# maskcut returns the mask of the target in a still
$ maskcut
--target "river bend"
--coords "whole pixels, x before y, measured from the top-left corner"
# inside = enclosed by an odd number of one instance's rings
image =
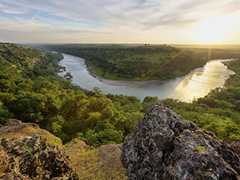
[[[120,82],[114,83],[115,85],[106,84],[91,76],[87,70],[84,59],[75,56],[64,54],[64,59],[59,62],[59,65],[65,66],[67,71],[72,73],[73,79],[73,83],[80,86],[85,89],[92,90],[95,86],[99,87],[104,94],[109,94],[107,93],[116,94],[133,95],[137,97],[142,100],[147,96],[157,96],[159,99],[170,98],[178,99],[185,102],[190,102],[194,99],[201,97],[203,97],[207,94],[213,89],[218,87],[222,87],[231,74],[234,74],[234,72],[230,70],[221,62],[229,61],[232,59],[224,59],[212,60],[203,67],[197,68],[188,74],[184,76],[169,80],[160,83],[133,85],[128,85]]]

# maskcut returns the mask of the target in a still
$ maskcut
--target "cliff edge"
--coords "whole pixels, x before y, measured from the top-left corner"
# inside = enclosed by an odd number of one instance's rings
[[[7,138],[2,136],[9,135],[10,132],[16,134],[20,133],[24,129],[37,128],[37,124],[27,123],[23,123],[15,119],[7,121],[6,125],[0,128],[0,134],[2,139],[0,145],[0,179],[8,180],[17,179],[15,180],[22,179],[49,179],[53,180],[62,179],[66,179],[77,180],[78,176],[73,169],[69,166],[69,162],[68,157],[63,151],[59,150],[58,146],[48,143],[46,138],[42,138],[38,133],[32,136],[23,136],[12,138]],[[46,133],[45,131],[40,131]]]
[[[157,103],[148,107],[148,108],[144,117],[136,126],[133,132],[126,137],[121,148],[122,149],[121,160],[126,170],[129,179],[148,180],[160,179],[161,180],[196,180],[200,179],[209,180],[231,180],[240,179],[239,145],[239,141],[235,141],[230,145],[215,137],[213,133],[205,131],[199,128],[193,123],[182,119],[181,117],[161,103]]]
[[[5,125],[0,128],[0,179],[8,180],[17,179],[50,179],[54,180],[57,179],[72,180],[77,179],[81,180],[90,179],[109,179],[120,180],[127,179],[126,171],[120,160],[121,151],[119,147],[120,145],[115,144],[109,145],[103,145],[97,149],[87,145],[84,141],[74,139],[67,144],[63,145],[60,139],[44,129],[40,129],[37,124],[24,122],[14,119],[9,119]],[[78,178],[76,175],[77,172]]]

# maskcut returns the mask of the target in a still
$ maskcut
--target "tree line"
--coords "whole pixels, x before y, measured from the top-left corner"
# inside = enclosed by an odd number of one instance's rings
[[[61,67],[58,66],[58,61],[64,57],[59,53],[54,53],[44,52],[36,49],[18,45],[1,43],[0,48],[0,122],[3,125],[8,118],[15,118],[27,122],[37,123],[40,127],[48,130],[60,138],[65,143],[76,137],[85,141],[90,145],[97,147],[103,144],[121,143],[124,137],[132,131],[135,126],[144,115],[147,106],[160,100],[156,97],[147,96],[142,102],[134,96],[117,95],[109,94],[105,95],[101,93],[100,89],[96,87],[93,91],[85,90],[80,87],[72,85],[70,80],[59,77],[57,73]],[[237,73],[231,76],[226,83],[225,88],[219,88],[214,90],[205,97],[197,99],[191,103],[186,103],[171,99],[167,99],[163,100],[165,104],[179,114],[185,119],[195,122],[199,127],[212,131],[219,137],[226,141],[231,141],[240,137],[239,125],[240,121],[240,60],[225,63],[226,65]]]
[[[91,72],[102,78],[119,80],[148,80],[152,79],[157,80],[165,80],[185,75],[197,67],[202,67],[205,63],[211,59],[240,57],[240,52],[229,49],[213,49],[201,48],[181,49],[164,45],[156,46],[158,45],[148,46],[134,46],[112,45],[73,45],[49,45],[44,47],[55,51],[62,52],[84,58],[86,64],[89,68]]]
[[[121,143],[124,137],[132,130],[135,125],[143,116],[143,109],[152,102],[158,101],[158,98],[147,98],[142,102],[134,96],[112,95],[104,95],[96,88],[92,91],[84,90],[77,86],[73,86],[70,81],[58,76],[57,72],[59,69],[57,62],[64,57],[59,53],[55,53],[43,52],[33,48],[11,44],[0,44],[0,86],[1,90],[0,95],[0,121],[3,125],[8,118],[15,118],[23,121],[36,123],[42,128],[46,129],[61,138],[65,143],[76,137],[83,139],[90,145],[98,147],[102,144]]]

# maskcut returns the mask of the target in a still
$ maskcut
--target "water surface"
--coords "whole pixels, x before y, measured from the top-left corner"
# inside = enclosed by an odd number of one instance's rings
[[[122,86],[110,85],[104,84],[95,78],[90,75],[87,70],[84,59],[66,54],[62,54],[64,55],[64,59],[59,62],[59,65],[65,66],[67,71],[71,73],[73,77],[73,83],[82,87],[89,90],[93,90],[94,87],[100,87],[102,93],[106,94],[110,93],[112,94],[116,94],[133,95],[137,97],[142,100],[147,96],[157,96],[159,99],[170,98],[178,99],[182,101],[189,102],[196,98],[203,97],[207,94],[213,89],[219,87],[223,87],[224,83],[229,76],[235,73],[228,69],[222,62],[232,60],[230,59],[223,59],[213,60],[209,62],[203,67],[198,68],[192,71],[185,76],[174,79],[168,80],[162,83],[150,85],[142,86]]]

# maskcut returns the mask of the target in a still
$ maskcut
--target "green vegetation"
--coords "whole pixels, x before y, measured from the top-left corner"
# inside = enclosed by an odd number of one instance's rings
[[[148,105],[159,101],[157,97],[146,96],[143,102],[142,102],[134,96],[114,95],[110,94],[106,95],[102,94],[98,87],[94,88],[94,91],[85,90],[71,84],[71,76],[69,72],[65,79],[56,74],[62,68],[58,66],[58,62],[63,56],[59,53],[51,53],[43,52],[33,48],[11,44],[0,44],[0,123],[4,124],[7,118],[15,118],[23,121],[36,123],[42,128],[47,130],[61,138],[64,143],[68,142],[75,137],[85,141],[89,145],[97,147],[103,144],[117,144],[121,143],[124,137],[131,132],[136,124],[143,116]],[[180,115],[185,119],[195,122],[200,127],[213,132],[220,138],[226,141],[231,141],[240,137],[239,127],[240,123],[240,60],[227,62],[226,65],[237,73],[231,76],[226,83],[226,87],[221,89],[215,89],[205,97],[194,101],[193,103],[186,103],[171,99],[167,99],[163,100],[166,105]],[[116,50],[122,49],[124,55],[127,51],[130,55],[132,50],[135,61],[138,53],[142,55],[142,49],[146,48],[146,54],[151,55],[154,59],[154,49],[162,47],[126,47],[116,46],[100,47],[87,47],[86,53],[92,48],[92,55],[96,50],[96,56],[109,49],[110,55]],[[208,51],[205,49],[193,49],[190,59],[194,56],[199,57],[204,57]],[[167,46],[162,48],[171,52],[173,58],[180,50]],[[225,50],[220,50],[211,55],[215,57],[222,56]],[[229,51],[226,51],[224,58],[230,57]],[[76,55],[80,47],[76,46]],[[74,46],[69,48],[73,52]],[[198,62],[207,62],[203,59]],[[188,60],[181,62],[187,64]],[[172,53],[173,49],[177,53]],[[231,51],[235,57],[235,52]],[[66,46],[58,46],[63,48]],[[178,63],[173,60],[171,62]]]
[[[46,138],[48,143],[53,144],[59,147],[60,148],[64,147],[63,146],[61,139],[55,136],[46,130],[42,129],[38,128],[40,127],[35,127],[30,125],[27,123],[20,123],[22,124],[18,124],[18,126],[8,126],[1,128],[0,133],[0,142],[2,138],[11,138],[9,139],[16,138],[30,136],[34,136],[35,134],[39,134],[42,138]]]
[[[77,140],[79,141],[73,140],[64,146],[63,150],[69,155],[70,160],[69,162],[71,167],[75,169],[77,174],[79,175],[79,179],[84,180],[88,179],[95,180],[104,180],[109,179],[120,180],[127,179],[126,173],[126,169],[123,166],[120,160],[121,151],[119,147],[121,145],[104,145],[97,149],[87,146],[86,145],[83,141]]]
[[[201,48],[181,49],[165,45],[153,46],[131,46],[109,45],[49,45],[44,47],[52,50],[66,53],[84,58],[87,65],[92,73],[104,79],[121,80],[165,80],[185,75],[195,68],[203,66],[209,59],[225,58],[240,57],[238,51],[233,50],[213,49],[212,48],[210,53],[208,48]]]
[[[197,144],[196,149],[201,152],[204,153],[202,152],[206,152],[206,148],[205,147],[200,145],[201,144]],[[203,164],[204,164],[204,163],[203,162]]]
[[[227,62],[226,65],[236,73],[229,78],[226,82],[224,88],[218,88],[213,90],[207,95],[203,98],[200,98],[190,103],[179,102],[178,100],[168,99],[163,100],[165,104],[174,111],[182,116],[182,118],[189,120],[195,123],[200,127],[206,130],[211,131],[218,137],[228,142],[230,142],[236,139],[240,138],[240,59],[235,61]]]
[[[56,72],[60,69],[57,64],[62,57],[61,53],[50,53],[42,52],[33,48],[29,48],[22,46],[11,44],[0,44],[0,55],[1,59],[0,85],[0,119],[1,125],[5,123],[6,119],[11,118],[19,119],[23,121],[36,123],[42,128],[47,130],[61,138],[65,143],[76,137],[83,139],[91,146],[98,147],[102,144],[108,144],[121,143],[123,139],[128,133],[132,131],[135,125],[143,116],[143,111],[152,99],[147,98],[142,104],[134,95],[129,97],[121,95],[106,95],[100,94],[99,88],[94,88],[94,92],[80,89],[80,87],[72,86],[70,81],[58,76]],[[159,101],[156,97],[154,100]]]
[[[33,155],[31,151],[27,145],[24,145],[27,151],[32,158],[33,156]]]

